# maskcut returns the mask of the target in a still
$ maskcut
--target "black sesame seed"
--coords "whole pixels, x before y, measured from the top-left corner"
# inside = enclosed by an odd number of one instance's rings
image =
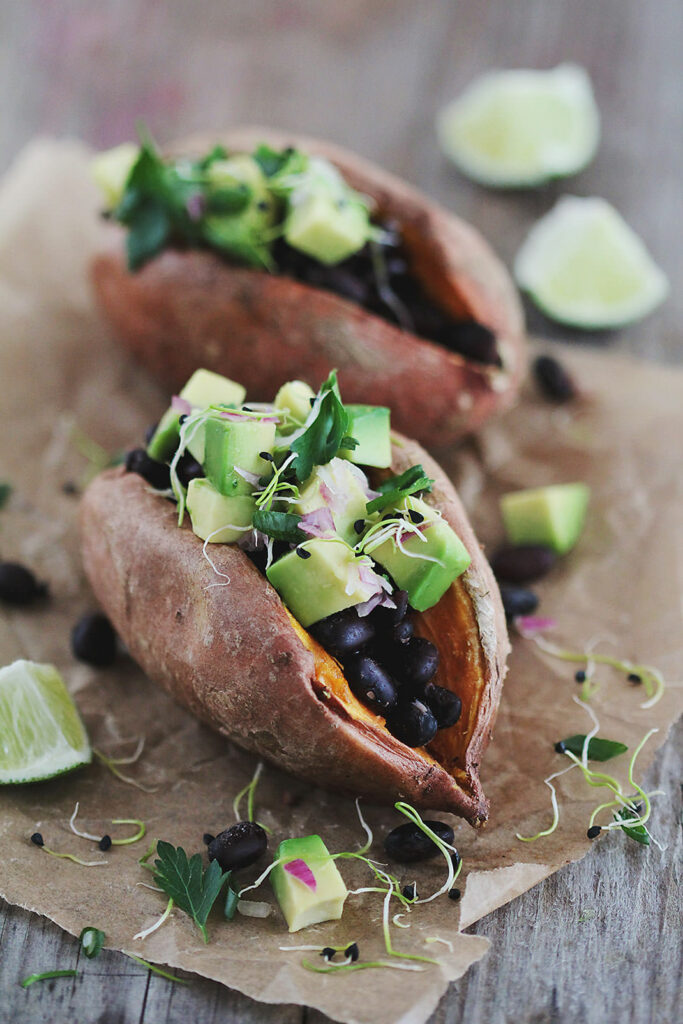
[[[577,683],[584,683],[587,677],[585,670],[578,670],[575,674],[574,678]]]
[[[257,206],[258,210],[262,211],[266,211],[269,209],[269,205],[267,201],[263,200],[262,200],[257,203]]]
[[[179,418],[179,425],[182,426],[185,422],[188,419],[187,414],[181,414]]]
[[[449,891],[448,896],[451,900],[456,901],[460,900],[461,896],[461,891],[458,887],[454,887]]]
[[[259,457],[265,461],[270,462],[274,462],[274,457],[270,452],[266,451],[259,452]]]
[[[336,952],[334,948],[330,947],[324,947],[321,951],[321,956],[327,961],[332,960]]]
[[[363,531],[365,524],[365,519],[359,518],[354,522],[353,527],[356,534],[360,535]]]
[[[112,838],[108,835],[104,835],[100,840],[98,844],[100,850],[104,852],[108,851],[112,845]]]
[[[635,673],[628,673],[627,680],[635,685],[642,683],[642,678],[639,674]]]
[[[554,746],[555,751],[558,753],[563,753],[567,750],[564,741],[558,741]]]
[[[352,962],[356,962],[359,958],[359,949],[358,944],[354,942],[349,945],[344,951],[345,956],[349,958]]]
[[[424,516],[420,513],[413,509],[409,509],[409,517],[413,524],[421,524],[424,520]]]
[[[602,831],[601,826],[595,825],[590,827],[587,831],[587,837],[592,840],[598,836]]]
[[[44,847],[44,841],[42,835],[38,832],[31,834],[30,841],[34,844],[40,847]]]
[[[311,557],[311,553],[309,550],[299,547],[295,549],[297,555],[301,558],[305,560]]]
[[[416,884],[412,883],[403,887],[402,892],[403,897],[408,900],[414,900],[416,893],[415,889],[415,885]]]
[[[245,405],[242,407],[242,411],[247,412],[254,412],[255,410]]]
[[[215,839],[215,836],[209,833],[204,833],[202,839],[203,843],[207,846]]]

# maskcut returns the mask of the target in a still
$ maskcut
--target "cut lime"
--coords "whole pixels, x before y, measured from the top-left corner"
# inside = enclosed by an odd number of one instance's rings
[[[551,211],[535,224],[517,255],[514,266],[516,280],[546,315],[562,323],[587,329],[613,328],[635,321],[652,311],[668,293],[667,278],[654,262],[639,238],[609,203],[602,199],[562,196]]]
[[[442,150],[467,175],[482,184],[497,187],[533,187],[550,179],[575,173],[587,165],[594,155],[599,139],[599,115],[588,74],[582,67],[572,64],[564,64],[547,71],[521,69],[491,72],[475,79],[463,93],[438,114],[437,131]]]
[[[45,780],[90,763],[92,756],[90,742],[77,710],[58,671],[53,666],[24,660],[18,660],[0,670],[0,784],[24,783]]]

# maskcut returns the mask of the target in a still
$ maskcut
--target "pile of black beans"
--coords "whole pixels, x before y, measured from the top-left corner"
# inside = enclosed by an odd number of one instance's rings
[[[369,616],[360,617],[355,608],[345,609],[315,623],[310,630],[315,639],[342,664],[345,676],[354,695],[373,711],[385,717],[389,731],[402,742],[413,748],[429,743],[440,729],[448,728],[457,722],[462,710],[460,698],[449,690],[432,682],[439,663],[438,649],[431,641],[414,635],[414,624],[408,613],[408,594],[399,590],[392,594],[396,609],[378,607]]]
[[[421,337],[431,340],[476,362],[488,365],[501,365],[494,335],[489,329],[473,320],[456,321],[435,306],[410,268],[409,260],[402,246],[399,232],[394,225],[384,225],[388,242],[382,245],[386,287],[381,289],[369,244],[355,254],[337,265],[327,266],[291,247],[281,238],[274,244],[273,253],[279,272],[316,287],[330,291],[352,301],[389,322],[405,327]],[[388,294],[398,301],[387,301]]]

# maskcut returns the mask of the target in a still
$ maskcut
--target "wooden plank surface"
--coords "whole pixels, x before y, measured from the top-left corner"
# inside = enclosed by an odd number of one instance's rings
[[[129,137],[134,119],[142,116],[160,140],[203,129],[247,121],[294,128],[333,138],[390,167],[478,225],[508,263],[534,219],[547,210],[561,191],[601,195],[611,200],[638,231],[673,283],[669,301],[643,324],[608,336],[579,335],[557,328],[529,309],[532,330],[673,363],[682,362],[683,250],[680,239],[680,169],[683,164],[683,6],[679,0],[571,0],[462,0],[373,0],[205,0],[191,4],[178,0],[27,1],[0,4],[0,171],[36,132],[78,135],[101,147]],[[680,1018],[680,738],[668,742],[649,781],[672,796],[656,810],[653,826],[668,845],[664,853],[617,841],[618,836],[471,929],[492,939],[492,952],[444,997],[433,1024],[536,1024],[579,1020],[588,1024],[673,1023]],[[573,180],[529,193],[491,193],[464,180],[438,155],[433,134],[433,113],[479,71],[490,67],[551,66],[562,60],[577,60],[591,72],[603,118],[603,140],[594,164]],[[47,921],[0,904],[0,1021],[125,1024],[268,1022],[320,1024],[322,1015],[289,1007],[267,1007],[196,977],[187,987],[169,985],[118,954],[105,953],[78,977],[21,990],[17,981],[30,972],[77,965],[76,944]]]

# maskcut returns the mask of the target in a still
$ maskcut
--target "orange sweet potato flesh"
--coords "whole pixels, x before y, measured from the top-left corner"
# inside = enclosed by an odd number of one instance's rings
[[[293,619],[272,587],[237,545],[212,545],[211,556],[218,569],[230,578],[226,586],[206,586],[218,582],[187,522],[179,529],[175,507],[152,493],[143,479],[120,469],[106,471],[89,486],[81,505],[83,562],[95,594],[129,650],[147,674],[198,717],[237,743],[309,782],[383,802],[405,799],[417,807],[452,812],[479,826],[487,817],[488,805],[479,782],[478,765],[489,738],[499,700],[509,645],[498,590],[454,489],[439,467],[418,444],[398,437],[391,469],[398,473],[420,461],[435,483],[428,500],[441,510],[472,555],[472,564],[434,608],[416,617],[417,631],[436,640],[441,656],[437,682],[455,690],[464,702],[461,722],[439,733],[426,750],[408,748],[389,733],[382,720],[352,695],[339,664]]]
[[[358,156],[330,143],[264,128],[238,128],[212,136],[192,139],[171,148],[180,153],[202,153],[219,141],[232,151],[249,151],[262,140],[280,148],[290,144],[331,159],[352,186],[373,199],[380,217],[399,222],[413,271],[437,306],[458,319],[474,319],[493,330],[504,366],[485,366],[393,325],[347,299],[290,278],[231,265],[209,251],[169,249],[133,275],[126,269],[122,230],[112,226],[111,246],[95,256],[91,276],[99,305],[120,341],[169,389],[178,389],[199,365],[243,382],[252,401],[272,396],[283,382],[297,377],[317,382],[337,367],[342,391],[348,402],[390,405],[394,425],[429,446],[449,443],[478,428],[489,416],[514,402],[525,367],[524,325],[518,295],[504,267],[475,229],[431,201],[404,182]]]

